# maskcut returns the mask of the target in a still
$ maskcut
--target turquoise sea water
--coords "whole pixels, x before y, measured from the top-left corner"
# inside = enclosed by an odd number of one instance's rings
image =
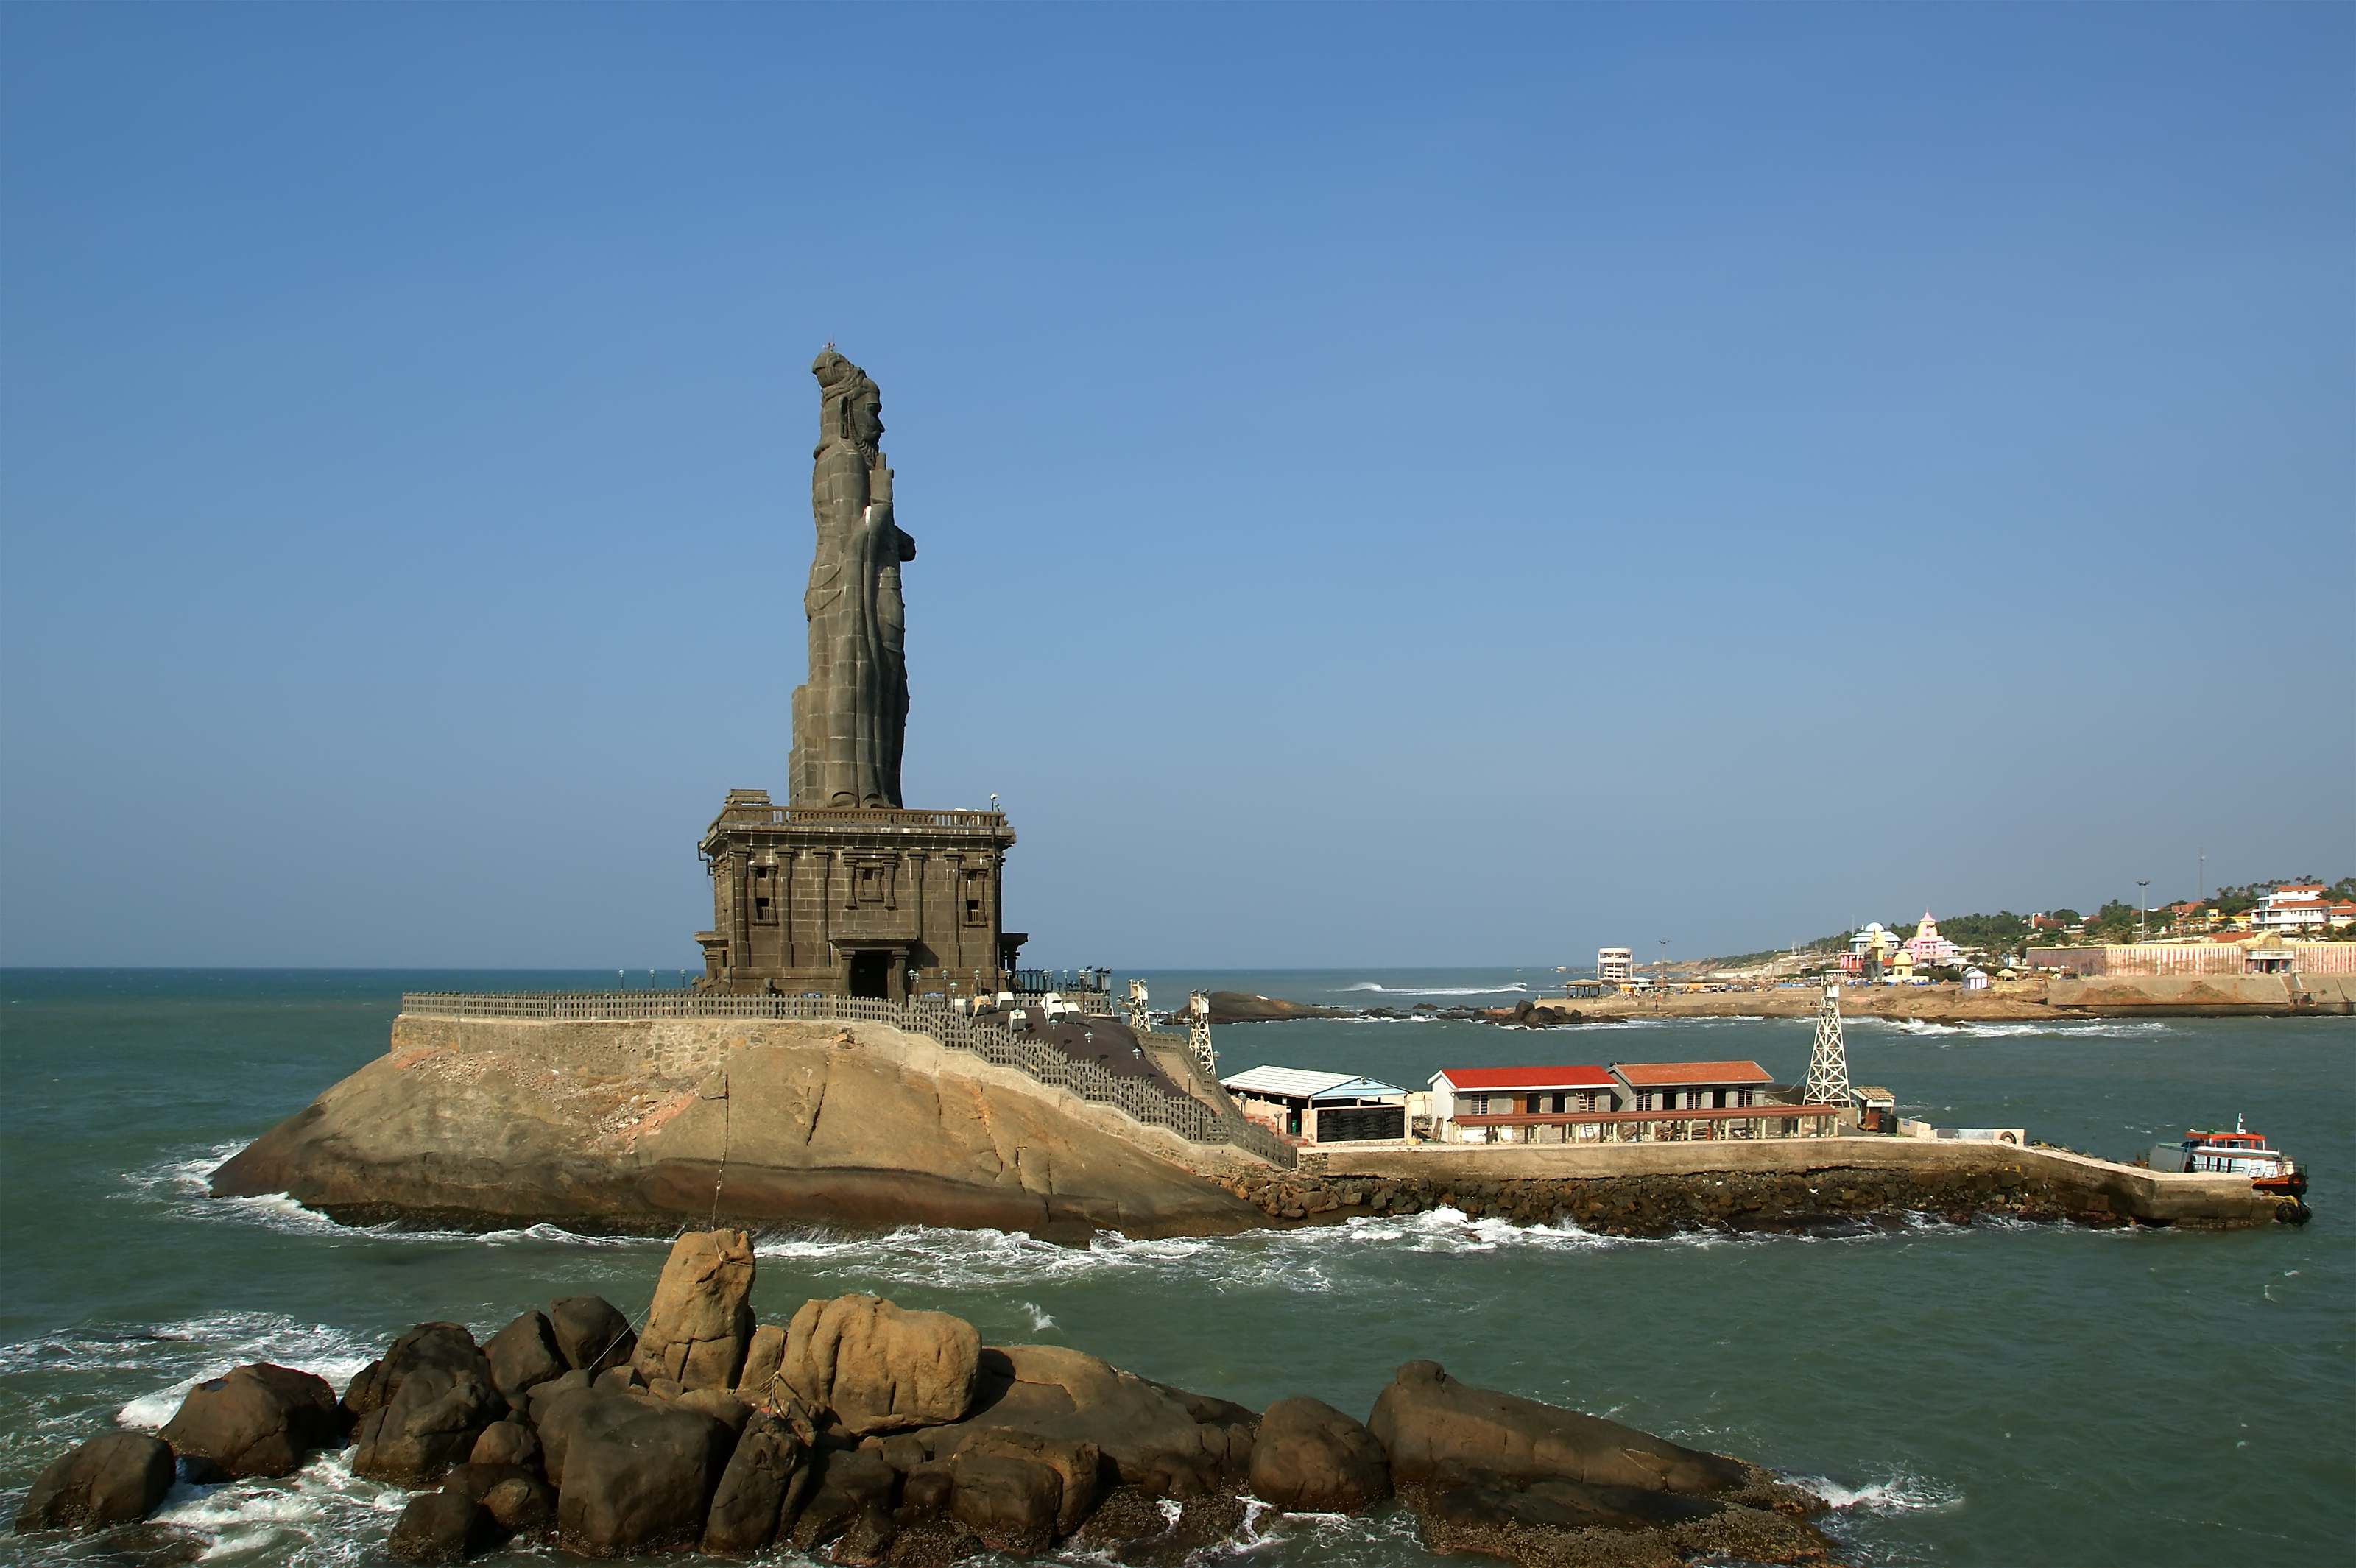
[[[1362,1414],[1399,1361],[1430,1356],[1462,1379],[1585,1409],[1808,1477],[1842,1504],[1827,1525],[1856,1563],[2340,1563],[2356,1554],[2356,1020],[2305,1019],[1926,1029],[1851,1024],[1852,1075],[1894,1088],[1902,1109],[1953,1125],[2026,1125],[2032,1136],[2117,1158],[2240,1112],[2313,1169],[2310,1226],[2226,1234],[1937,1222],[1843,1239],[1692,1236],[1643,1243],[1439,1215],[1218,1240],[1135,1243],[1107,1234],[1082,1251],[991,1232],[775,1233],[762,1239],[756,1307],[769,1319],[812,1296],[863,1289],[969,1317],[990,1340],[1069,1343],[1162,1380],[1255,1404],[1305,1392]],[[662,1245],[530,1229],[487,1235],[339,1228],[278,1200],[215,1202],[203,1195],[210,1166],[380,1051],[402,989],[606,987],[609,975],[23,971],[0,973],[0,1039],[9,1087],[0,1118],[0,1507],[69,1443],[122,1422],[160,1424],[190,1381],[262,1357],[345,1378],[410,1322],[452,1317],[487,1331],[549,1296],[596,1290],[635,1312],[649,1295]],[[1301,1022],[1222,1028],[1222,1065],[1332,1067],[1418,1086],[1445,1065],[1753,1056],[1787,1081],[1805,1066],[1805,1022],[1724,1020],[1520,1032],[1461,1023]],[[354,1481],[333,1456],[284,1482],[177,1490],[165,1517],[199,1532],[220,1564],[376,1563],[401,1496]],[[1324,1002],[1505,1001],[1550,987],[1550,973],[1149,975],[1158,1004],[1205,985]],[[1286,1520],[1231,1547],[1274,1565],[1424,1563],[1411,1520],[1395,1509],[1362,1520]],[[0,1563],[91,1554],[0,1537]]]

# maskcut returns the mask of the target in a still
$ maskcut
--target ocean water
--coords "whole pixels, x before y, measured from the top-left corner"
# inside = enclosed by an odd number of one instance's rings
[[[1430,1357],[1464,1380],[1587,1410],[1804,1477],[1839,1505],[1826,1524],[1853,1563],[2347,1563],[2356,1542],[2356,1020],[2307,1019],[1925,1027],[1850,1024],[1852,1076],[1893,1088],[1902,1110],[1954,1125],[2011,1125],[2087,1152],[2126,1157],[2190,1125],[2230,1124],[2237,1113],[2311,1166],[2310,1226],[2224,1234],[1981,1223],[1828,1238],[1686,1236],[1647,1243],[1440,1214],[1228,1238],[1055,1246],[997,1232],[772,1233],[761,1238],[757,1309],[779,1318],[808,1296],[866,1290],[970,1317],[990,1341],[1068,1343],[1162,1380],[1256,1404],[1305,1392],[1362,1415],[1400,1361]],[[0,971],[0,1039],[9,1085],[0,1114],[0,1505],[12,1514],[32,1476],[68,1444],[116,1424],[158,1425],[192,1381],[261,1357],[345,1378],[409,1323],[450,1317],[487,1332],[550,1296],[594,1290],[635,1313],[650,1295],[662,1244],[526,1228],[490,1234],[337,1227],[282,1200],[210,1200],[204,1178],[216,1162],[382,1049],[402,989],[608,986],[609,975]],[[1312,1021],[1221,1028],[1221,1063],[1342,1069],[1416,1086],[1442,1066],[1751,1056],[1788,1081],[1805,1067],[1806,1022],[1725,1019],[1522,1032],[1457,1022]],[[163,1517],[220,1564],[375,1563],[402,1496],[356,1479],[331,1456],[286,1481],[177,1489]],[[1322,1002],[1509,1001],[1555,986],[1550,971],[1148,975],[1158,1005],[1205,986]],[[1393,1508],[1363,1519],[1265,1520],[1220,1552],[1286,1566],[1425,1563],[1411,1518]],[[91,1549],[0,1537],[0,1563],[94,1558]]]

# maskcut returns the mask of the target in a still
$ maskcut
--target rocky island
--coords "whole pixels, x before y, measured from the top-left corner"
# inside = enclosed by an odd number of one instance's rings
[[[59,1456],[35,1482],[16,1519],[17,1531],[100,1531],[133,1526],[156,1510],[174,1484],[221,1486],[292,1473],[323,1450],[348,1452],[351,1473],[412,1491],[382,1544],[391,1557],[418,1563],[453,1563],[498,1546],[541,1543],[592,1558],[694,1552],[743,1559],[778,1545],[844,1563],[941,1568],[985,1550],[1026,1557],[1062,1544],[1149,1568],[1238,1536],[1258,1511],[1356,1512],[1401,1499],[1435,1551],[1473,1550],[1537,1567],[1663,1568],[1703,1555],[1771,1563],[1821,1561],[1831,1544],[1812,1523],[1824,1501],[1743,1460],[1690,1448],[1605,1419],[1457,1382],[1428,1360],[1403,1364],[1363,1422],[1310,1395],[1285,1398],[1261,1411],[1154,1381],[1062,1346],[985,1346],[969,1322],[862,1295],[805,1302],[786,1324],[757,1324],[749,1304],[756,1264],[745,1233],[721,1228],[676,1240],[641,1324],[598,1296],[568,1296],[523,1314],[480,1342],[458,1323],[423,1323],[402,1335],[340,1392],[302,1370],[257,1362],[197,1384],[160,1433],[104,1433]]]

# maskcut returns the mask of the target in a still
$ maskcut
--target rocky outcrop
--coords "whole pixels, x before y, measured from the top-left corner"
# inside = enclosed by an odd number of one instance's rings
[[[1672,1563],[1691,1556],[1716,1555],[1764,1563],[1820,1560],[1831,1544],[1803,1518],[1824,1510],[1821,1500],[1739,1461],[1672,1443],[1618,1423],[1458,1382],[1431,1361],[1403,1365],[1377,1399],[1366,1428],[1388,1454],[1391,1479],[1415,1509],[1434,1548],[1505,1556],[1526,1564],[1593,1562]],[[1600,1549],[1591,1531],[1608,1531]]]
[[[313,1374],[265,1362],[238,1367],[221,1378],[205,1381],[193,1387],[160,1435],[189,1467],[192,1478],[220,1480],[251,1477],[278,1477],[293,1473],[315,1448],[341,1445],[344,1424],[332,1386]]]
[[[520,1315],[482,1347],[490,1368],[495,1386],[513,1404],[521,1404],[530,1388],[561,1375],[571,1368],[558,1345],[551,1320],[542,1313],[534,1311]]]
[[[1356,1009],[1326,1007],[1235,991],[1215,991],[1208,994],[1209,1020],[1213,1025],[1324,1018],[1356,1017]],[[1170,1015],[1173,1023],[1183,1024],[1187,1016],[1180,1012]]]
[[[632,1361],[636,1349],[636,1337],[627,1316],[599,1296],[579,1296],[551,1300],[546,1311],[557,1346],[568,1368],[594,1373]]]
[[[743,1430],[718,1486],[708,1514],[701,1546],[708,1555],[747,1558],[773,1541],[787,1499],[797,1477],[808,1479],[809,1445],[784,1419],[766,1411],[755,1413]]]
[[[1396,1486],[1436,1548],[1500,1553],[1532,1568],[1583,1563],[1665,1564],[1702,1554],[1783,1563],[1820,1555],[1826,1542],[1802,1519],[1822,1504],[1751,1467],[1597,1418],[1454,1381],[1430,1361],[1402,1366],[1365,1424],[1309,1397],[1280,1400],[1265,1413],[1146,1379],[1066,1347],[982,1347],[970,1324],[862,1296],[805,1303],[773,1354],[779,1370],[760,1385],[685,1387],[669,1373],[701,1364],[721,1378],[728,1356],[697,1348],[738,1342],[755,1262],[739,1232],[681,1236],[669,1253],[640,1362],[594,1370],[614,1328],[595,1312],[527,1314],[500,1333],[502,1372],[458,1324],[419,1324],[353,1381],[342,1407],[309,1375],[281,1368],[239,1368],[181,1412],[190,1433],[241,1409],[229,1385],[278,1390],[277,1442],[301,1422],[365,1410],[354,1470],[414,1488],[383,1545],[394,1560],[449,1563],[501,1544],[596,1558],[686,1551],[739,1559],[786,1548],[848,1567],[943,1568],[987,1551],[1022,1556],[1060,1548],[1112,1561],[1170,1564],[1234,1537],[1258,1507],[1316,1512],[1366,1507]],[[20,1530],[128,1521],[153,1509],[171,1477],[173,1452],[158,1440],[126,1434],[85,1444],[46,1470],[19,1519]],[[258,1462],[273,1439],[248,1421],[220,1449],[234,1462]],[[521,1363],[535,1372],[512,1405],[494,1383]],[[552,1353],[591,1362],[542,1378]]]
[[[149,1435],[109,1432],[85,1442],[52,1462],[35,1480],[17,1513],[14,1527],[19,1532],[50,1530],[98,1530],[144,1520],[160,1505],[175,1477],[175,1456],[170,1445]]]
[[[496,1385],[492,1367],[468,1330],[452,1322],[420,1325],[397,1339],[380,1364],[376,1384],[362,1394],[382,1403],[361,1418],[352,1468],[356,1475],[400,1485],[420,1486],[466,1457],[489,1424],[501,1419],[511,1407]]]
[[[1248,1476],[1252,1494],[1271,1505],[1290,1509],[1318,1512],[1353,1512],[1391,1494],[1388,1456],[1384,1445],[1363,1424],[1318,1400],[1301,1396],[1276,1402],[1262,1413],[1251,1451]]]
[[[574,1412],[563,1451],[557,1504],[558,1540],[563,1550],[590,1557],[692,1549],[701,1541],[707,1509],[734,1446],[734,1435],[723,1422],[700,1411],[630,1394],[590,1391]]]
[[[829,1301],[809,1300],[795,1315],[780,1352],[776,1375],[806,1403],[829,1409],[849,1432],[860,1435],[950,1423],[961,1419],[974,1400],[981,1346],[978,1333],[964,1320],[938,1312],[908,1312],[873,1296],[852,1295]]]
[[[462,1492],[436,1491],[415,1495],[407,1502],[386,1541],[386,1552],[394,1558],[413,1563],[436,1564],[460,1561],[492,1542],[495,1526],[489,1515],[475,1499]]]
[[[1387,1454],[1392,1479],[1398,1484],[1428,1481],[1440,1466],[1450,1463],[1516,1481],[1566,1478],[1594,1486],[1705,1494],[1730,1489],[1745,1480],[1742,1467],[1731,1460],[1684,1447],[1616,1423],[1497,1392],[1470,1388],[1450,1378],[1434,1361],[1413,1361],[1401,1367],[1378,1397],[1366,1428]]]
[[[1106,1227],[1134,1236],[1232,1232],[1258,1222],[1256,1212],[1185,1164],[1245,1160],[1231,1150],[1205,1150],[1021,1073],[889,1026],[729,1019],[568,1024],[401,1018],[391,1049],[222,1165],[212,1178],[217,1196],[284,1193],[337,1218],[360,1223],[409,1215],[474,1226],[545,1221],[590,1228],[670,1231],[683,1216],[720,1212],[735,1221],[876,1227],[910,1223],[1004,1229],[1077,1242]]]
[[[1096,1445],[1119,1482],[1154,1496],[1202,1496],[1242,1482],[1248,1467],[1255,1415],[1244,1407],[1165,1387],[1109,1365],[1099,1358],[1063,1347],[1018,1346],[983,1350],[973,1413],[963,1422],[937,1427],[926,1435],[936,1456],[952,1454],[969,1433],[1001,1427]]]
[[[735,1385],[754,1325],[747,1302],[755,1270],[749,1237],[742,1230],[716,1230],[682,1236],[673,1248],[660,1277],[631,1365],[646,1382],[666,1378],[687,1389],[728,1389]]]

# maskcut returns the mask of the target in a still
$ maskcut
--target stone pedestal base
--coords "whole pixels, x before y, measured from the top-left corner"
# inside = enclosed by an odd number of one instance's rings
[[[928,993],[954,996],[995,993],[1012,963],[1001,919],[1002,859],[1016,839],[1001,812],[783,807],[772,805],[765,790],[733,790],[699,847],[714,883],[714,928],[696,936],[704,952],[704,987],[736,993],[871,997],[893,1001]]]

